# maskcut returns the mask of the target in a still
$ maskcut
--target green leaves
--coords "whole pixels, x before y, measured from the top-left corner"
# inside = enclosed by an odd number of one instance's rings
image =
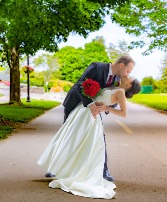
[[[14,47],[18,47],[21,54],[28,54],[33,55],[37,50],[42,49],[50,51],[57,51],[57,43],[62,41],[66,41],[69,34],[71,32],[77,33],[86,37],[89,32],[97,30],[104,24],[105,9],[107,5],[111,4],[115,4],[117,2],[124,2],[123,0],[115,1],[107,0],[109,1],[98,1],[78,0],[80,1],[72,0],[30,0],[27,1],[23,0],[2,0],[0,12],[1,13],[0,26],[1,33],[0,38],[5,39],[5,42],[1,44],[7,44],[7,49]]]
[[[117,5],[113,7],[113,9],[111,17],[112,21],[117,23],[124,27],[125,27],[127,33],[132,34],[138,36],[139,40],[134,42],[131,44],[131,48],[140,47],[142,47],[146,46],[146,50],[144,54],[148,54],[153,51],[152,50],[156,48],[162,50],[167,50],[167,42],[166,44],[167,38],[167,7],[166,0],[158,0],[154,1],[144,0],[137,1],[139,0],[132,0],[131,3],[127,3],[121,6]]]
[[[23,55],[34,55],[38,50],[42,49],[50,52],[54,52],[58,50],[57,44],[62,41],[66,41],[68,36],[71,32],[80,34],[85,37],[89,34],[88,33],[99,29],[104,23],[103,17],[105,16],[106,10],[110,3],[114,4],[118,2],[124,2],[124,0],[113,0],[115,1],[107,0],[104,1],[78,0],[13,0],[2,0],[0,3],[0,49],[4,52],[5,58],[11,70],[11,76],[14,71],[14,68],[17,70],[17,77],[15,74],[17,85],[20,83],[19,79],[19,62],[13,69],[13,64],[17,62],[12,58],[11,60],[11,50],[16,50],[16,54],[18,58]],[[17,94],[19,96],[19,87],[12,81],[11,80],[12,91],[16,88],[18,92],[12,92],[13,98],[17,102],[18,98],[13,97]]]
[[[109,59],[106,50],[105,46],[102,42],[102,40],[101,38],[97,38],[97,40],[93,40],[91,43],[85,44],[85,45],[84,49],[80,48],[76,49],[73,47],[67,46],[59,50],[55,55],[58,59],[58,61],[60,65],[61,78],[64,80],[67,80],[72,82],[75,83],[83,73],[86,68],[93,62],[103,61],[104,62],[109,62]]]

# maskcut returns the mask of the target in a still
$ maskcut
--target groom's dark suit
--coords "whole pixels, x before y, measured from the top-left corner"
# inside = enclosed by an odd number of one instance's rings
[[[109,71],[110,65],[110,63],[107,63],[95,62],[89,65],[80,78],[72,87],[68,93],[63,103],[64,108],[65,106],[64,114],[65,112],[64,121],[65,121],[70,113],[79,103],[83,103],[84,107],[87,107],[92,101],[92,99],[87,97],[82,94],[81,87],[81,83],[87,79],[92,79],[96,81],[100,84],[101,89],[105,88]],[[104,166],[104,169],[107,169],[107,154],[105,151],[106,155]],[[112,86],[114,82],[114,80],[111,85]]]
[[[92,102],[92,99],[87,97],[82,94],[81,89],[81,83],[87,79],[88,78],[90,78],[98,82],[99,83],[101,88],[105,88],[105,87],[107,80],[107,75],[108,77],[110,63],[107,63],[95,62],[89,65],[85,71],[78,81],[74,84],[68,93],[63,103],[64,108],[70,113],[81,101],[85,107]]]

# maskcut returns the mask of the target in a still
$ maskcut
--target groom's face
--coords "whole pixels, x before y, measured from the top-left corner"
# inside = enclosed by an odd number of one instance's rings
[[[126,66],[122,63],[119,64],[119,75],[117,76],[122,77],[126,76],[124,77],[126,77],[130,76],[129,75],[132,71],[134,67],[134,63],[131,62]]]

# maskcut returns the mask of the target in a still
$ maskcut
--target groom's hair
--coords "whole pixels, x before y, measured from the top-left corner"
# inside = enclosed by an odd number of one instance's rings
[[[141,90],[141,86],[139,81],[136,79],[134,79],[131,84],[131,87],[125,91],[125,94],[126,98],[132,98],[134,94],[138,94]]]
[[[135,61],[128,55],[124,55],[122,56],[119,58],[118,58],[116,62],[117,64],[122,63],[126,66],[131,62],[135,65]]]

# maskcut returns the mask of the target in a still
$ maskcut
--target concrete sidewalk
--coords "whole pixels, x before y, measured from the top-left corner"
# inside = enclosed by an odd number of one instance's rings
[[[48,182],[51,180],[44,177],[46,171],[41,168],[36,162],[49,142],[52,137],[61,126],[63,122],[63,109],[62,105],[48,111],[43,115],[35,119],[21,128],[16,131],[10,136],[7,139],[0,141],[0,177],[0,202],[31,201],[55,201],[55,192],[60,192],[60,190],[55,190],[48,188]],[[61,192],[60,196],[65,193]],[[59,199],[61,200],[61,196]]]
[[[55,93],[51,92],[48,92],[43,94],[35,93],[30,93],[30,100],[34,99],[41,100],[48,100],[57,101],[61,103],[63,103],[63,102],[65,98],[67,93],[65,92],[59,92]],[[8,103],[9,101],[9,89],[0,89],[0,94],[2,94],[5,96],[0,97],[0,103]],[[27,99],[27,93],[25,92],[21,92],[21,98],[23,98]]]

